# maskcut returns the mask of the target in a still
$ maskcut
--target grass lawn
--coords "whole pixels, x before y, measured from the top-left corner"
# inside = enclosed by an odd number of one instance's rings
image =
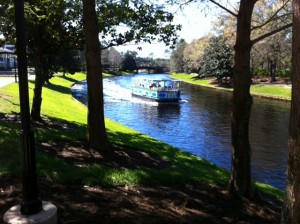
[[[257,96],[276,99],[286,100],[290,100],[291,98],[291,89],[280,86],[271,85],[259,84],[254,84],[256,85],[251,85],[250,92],[252,95]],[[226,88],[220,87],[214,84],[210,84],[211,79],[197,79],[197,74],[189,74],[175,73],[177,74],[172,74],[172,77],[189,83],[207,87],[214,88],[222,89],[230,91],[232,91],[232,89],[230,88]]]
[[[73,99],[69,88],[76,82],[85,79],[85,75],[80,73],[64,77],[59,74],[51,79],[51,84],[46,84],[43,90],[43,94],[42,113],[43,117],[68,128],[64,130],[58,129],[53,126],[51,128],[41,125],[33,125],[36,139],[37,163],[38,176],[57,182],[109,186],[165,185],[181,184],[188,183],[200,183],[222,185],[226,185],[229,180],[229,172],[207,161],[133,130],[109,119],[106,120],[107,133],[112,144],[129,147],[138,151],[146,152],[171,162],[171,166],[160,169],[146,169],[148,168],[134,169],[114,168],[97,163],[93,163],[86,167],[80,167],[70,164],[58,157],[54,157],[44,153],[40,149],[42,143],[49,144],[61,144],[79,141],[85,141],[86,135],[86,120],[87,108],[79,102]],[[20,129],[20,123],[0,118],[0,178],[20,175],[19,152],[19,144],[18,133]],[[14,114],[19,113],[18,84],[13,83],[0,89],[0,111],[2,118],[8,114]],[[283,196],[283,192],[277,189],[267,185],[255,183],[255,188],[281,199]],[[29,84],[30,96],[30,100],[32,97],[34,84],[31,80]]]
[[[225,184],[228,180],[229,174],[226,170],[219,168],[212,164],[202,159],[158,141],[119,124],[111,120],[106,119],[107,130],[110,140],[113,144],[124,145],[155,154],[165,159],[172,161],[173,168],[158,171],[156,170],[131,170],[115,169],[104,167],[100,164],[92,164],[87,168],[75,168],[59,160],[48,157],[38,152],[37,163],[39,175],[47,176],[47,178],[68,181],[80,181],[84,183],[99,184],[127,184],[132,185],[144,183],[180,183],[188,181],[202,181],[221,184]],[[85,140],[86,132],[86,120],[87,108],[82,104],[72,98],[70,90],[71,85],[75,82],[85,79],[85,75],[81,74],[77,74],[73,76],[63,77],[59,75],[52,79],[50,84],[46,84],[43,90],[42,114],[44,118],[53,119],[76,127],[68,131],[61,131],[53,129],[47,129],[42,126],[34,127],[37,145],[40,142],[53,142]],[[14,123],[8,123],[1,120],[0,134],[6,138],[1,138],[0,145],[0,158],[3,160],[0,167],[0,175],[18,175],[19,171],[19,166],[18,137],[19,125]],[[18,85],[14,83],[0,89],[0,110],[2,114],[19,113]],[[30,92],[30,98],[32,98],[33,82],[30,82],[29,86]]]
[[[114,144],[127,146],[154,154],[172,162],[172,168],[164,169],[158,171],[149,169],[133,170],[113,169],[108,167],[104,168],[101,164],[91,164],[91,166],[86,168],[75,168],[59,159],[54,159],[38,152],[38,173],[50,179],[69,182],[80,181],[84,183],[103,184],[127,184],[132,185],[144,183],[145,184],[162,183],[166,184],[188,182],[192,181],[216,184],[227,184],[229,176],[229,172],[207,161],[142,134],[113,121],[109,119],[106,119],[107,130],[110,141]],[[64,77],[59,75],[52,79],[50,84],[46,84],[43,90],[42,114],[45,119],[49,119],[72,126],[69,130],[64,131],[44,128],[42,125],[34,127],[37,144],[47,142],[54,142],[85,141],[86,135],[86,120],[87,108],[79,102],[73,99],[70,90],[73,83],[85,79],[85,74],[76,74],[76,75]],[[18,133],[20,125],[14,122],[8,122],[0,120],[1,124],[0,129],[0,135],[5,137],[0,139],[0,161],[0,175],[19,175],[19,160]],[[13,83],[0,89],[0,112],[6,114],[19,113],[18,85]],[[31,80],[29,85],[30,93],[30,100],[32,97],[32,92],[34,85]],[[269,186],[270,191],[275,192],[282,197],[282,192]],[[100,173],[105,176],[104,180],[96,177]],[[70,172],[77,174],[75,175],[69,175]],[[263,189],[269,189],[265,185]]]

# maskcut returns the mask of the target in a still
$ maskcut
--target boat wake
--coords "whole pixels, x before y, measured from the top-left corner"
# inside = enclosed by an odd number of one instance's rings
[[[104,99],[106,103],[118,103],[122,102],[139,103],[147,104],[155,106],[156,105],[158,105],[158,103],[156,102],[134,97],[131,95],[131,91],[129,86],[126,88],[116,84],[116,83],[111,80],[107,79],[103,81],[103,87]]]
[[[146,104],[152,106],[157,106],[160,104],[157,102],[137,97],[132,96],[131,93],[130,87],[124,87],[115,83],[113,80],[108,79],[104,79],[103,82],[103,87],[104,99],[105,103],[127,103]],[[87,105],[87,87],[86,82],[82,82],[75,84],[72,88],[72,92],[76,99],[80,101],[85,102]],[[186,101],[188,100],[181,100],[176,104],[181,103],[179,104],[188,102]],[[167,104],[171,104],[173,103],[169,103]]]
[[[130,90],[127,89],[120,86],[116,84],[112,81],[108,79],[104,79],[103,82],[103,88],[104,98],[105,102],[115,102],[130,101],[131,97],[131,95]]]

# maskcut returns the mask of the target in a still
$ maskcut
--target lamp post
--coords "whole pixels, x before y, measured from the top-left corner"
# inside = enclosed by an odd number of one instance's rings
[[[30,119],[29,96],[28,86],[27,65],[25,35],[24,18],[24,0],[15,0],[15,14],[17,41],[16,45],[17,47],[18,72],[19,80],[19,87],[21,119],[21,123],[22,129],[20,133],[20,139],[21,151],[20,155],[21,159],[22,179],[22,200],[20,204],[13,207],[6,211],[3,217],[4,223],[15,224],[29,224],[33,223],[40,224],[57,224],[57,207],[50,202],[42,201],[38,198],[35,152],[35,145],[34,136],[30,126]]]
[[[15,11],[16,31],[17,39],[16,43],[17,55],[18,66],[19,86],[20,108],[21,114],[21,125],[22,129],[20,133],[21,157],[22,181],[22,193],[23,198],[20,205],[21,207],[21,215],[30,215],[38,213],[42,210],[42,201],[38,199],[38,195],[36,172],[35,147],[35,142],[33,133],[30,127],[30,119],[29,96],[28,88],[27,65],[26,46],[25,37],[24,14],[24,0],[15,0]]]

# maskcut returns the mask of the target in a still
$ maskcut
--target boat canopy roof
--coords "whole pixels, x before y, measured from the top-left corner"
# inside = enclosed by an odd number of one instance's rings
[[[174,88],[179,88],[179,84],[180,82],[179,80],[165,79],[160,79],[142,78],[133,78],[132,81],[133,85],[136,86],[140,85],[150,86],[163,87]]]

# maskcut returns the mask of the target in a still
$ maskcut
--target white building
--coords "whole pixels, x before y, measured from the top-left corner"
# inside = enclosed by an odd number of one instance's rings
[[[5,70],[9,69],[14,68],[17,66],[16,58],[14,54],[15,50],[15,49],[14,45],[4,45],[4,47],[0,47],[0,68],[1,70]]]

